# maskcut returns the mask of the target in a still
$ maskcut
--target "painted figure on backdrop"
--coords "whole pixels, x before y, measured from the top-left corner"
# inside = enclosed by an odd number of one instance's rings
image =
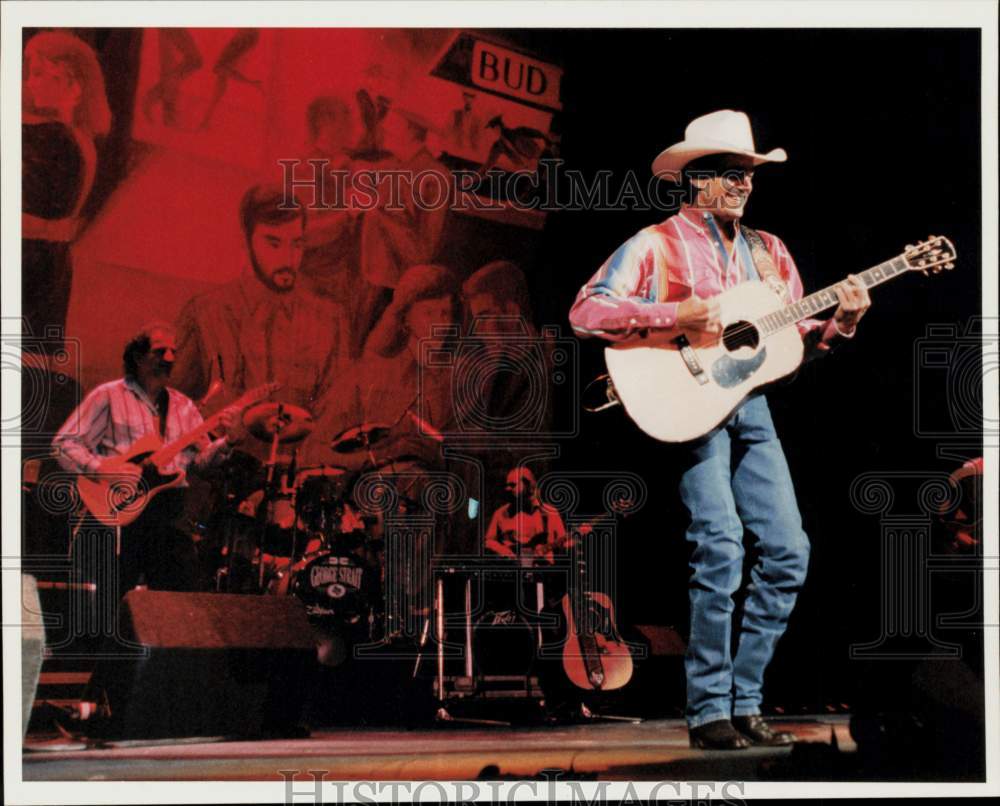
[[[187,28],[156,28],[159,57],[159,81],[145,93],[141,106],[143,114],[150,123],[154,123],[154,111],[157,105],[161,105],[161,122],[166,127],[178,127],[182,84],[187,77],[201,68],[203,64],[203,59],[197,44]]]
[[[484,386],[475,397],[483,406],[480,422],[483,431],[496,437],[491,441],[486,471],[486,489],[491,490],[502,486],[504,469],[529,459],[528,453],[535,453],[551,427],[552,405],[552,390],[550,382],[551,344],[540,336],[534,320],[527,280],[522,270],[513,261],[497,260],[483,265],[464,281],[462,290],[469,318],[467,352],[477,368],[475,375]],[[525,447],[526,440],[532,443],[532,447]]]
[[[124,377],[97,386],[86,397],[53,439],[53,450],[62,468],[100,484],[103,477],[119,481],[125,471],[120,467],[111,470],[115,458],[140,451],[136,444],[151,437],[167,445],[195,431],[204,422],[195,402],[168,384],[179,352],[174,329],[169,323],[155,322],[145,326],[126,344],[123,355]],[[124,594],[143,579],[150,588],[169,590],[198,590],[205,584],[199,576],[197,555],[190,533],[179,527],[187,492],[187,478],[179,487],[167,488],[150,498],[138,518],[121,529],[119,568],[120,594]],[[152,456],[138,464],[126,465],[152,489],[176,472],[204,471],[227,457],[234,445],[242,441],[245,434],[237,408],[223,409],[218,428],[223,434],[214,440],[204,436],[182,451],[160,463]],[[107,529],[83,529],[81,533],[84,544],[74,547],[74,551],[101,552],[104,547],[92,543],[106,535]],[[107,494],[98,496],[98,502],[107,501]],[[99,519],[101,513],[92,511],[91,516]]]
[[[497,132],[484,162],[480,169],[480,173],[484,174],[496,166],[507,170],[514,169],[533,168],[546,150],[551,149],[554,143],[547,134],[534,127],[524,126],[509,127],[505,125],[501,115],[496,115],[486,124],[486,128]]]
[[[48,327],[65,328],[72,280],[71,247],[82,225],[80,213],[93,185],[98,161],[95,139],[110,132],[111,118],[101,68],[91,47],[74,35],[60,30],[33,35],[25,47],[22,98],[22,312],[26,334],[42,340]],[[23,342],[27,351],[37,342],[30,339]]]
[[[353,204],[354,197],[351,191],[351,175],[357,164],[351,157],[355,126],[351,109],[347,102],[337,96],[319,96],[308,104],[306,116],[310,141],[306,160],[319,160],[327,162],[323,170],[323,205],[310,210],[306,231],[305,251],[301,267],[303,277],[317,294],[340,304],[348,314],[349,352],[353,358],[359,355],[367,333],[357,300],[363,296],[366,284],[358,270],[360,243],[360,212]],[[311,172],[315,167],[303,161],[297,170]]]
[[[277,382],[281,387],[277,399],[304,408],[317,418],[321,401],[346,378],[348,334],[346,316],[341,306],[320,298],[302,286],[299,275],[305,247],[307,214],[304,205],[283,209],[283,191],[280,185],[251,186],[240,203],[239,217],[247,247],[247,264],[238,278],[187,301],[178,318],[178,361],[174,376],[178,387],[198,400],[220,384],[225,402],[265,382]]]
[[[504,374],[503,381],[497,384],[496,395],[490,406],[491,417],[504,420],[515,415],[522,407],[527,388],[538,368],[537,361],[546,359],[547,348],[542,341],[535,323],[527,282],[523,272],[514,262],[498,260],[485,264],[464,281],[462,289],[470,320],[469,335],[481,337],[490,347],[490,354],[497,364],[497,370]],[[534,427],[535,433],[545,429]]]
[[[451,141],[461,155],[476,156],[479,152],[484,127],[482,117],[475,111],[476,93],[468,90],[462,90],[462,106],[451,111],[450,116],[448,133]]]
[[[335,432],[362,423],[381,423],[394,425],[389,443],[380,445],[380,453],[386,457],[408,455],[434,466],[440,459],[440,442],[419,432],[424,425],[414,418],[419,415],[434,431],[447,431],[455,426],[450,366],[426,365],[431,345],[446,351],[456,343],[462,317],[460,290],[461,282],[456,274],[446,267],[435,265],[418,265],[410,268],[401,278],[392,301],[373,330],[351,379],[351,392],[335,391],[331,399],[323,405],[324,419],[316,430]],[[437,342],[426,341],[437,327],[452,329],[454,334]],[[317,457],[321,461],[332,461],[332,455]]]
[[[361,130],[352,152],[353,159],[369,163],[378,163],[392,157],[392,152],[385,148],[385,121],[392,106],[393,82],[383,64],[375,63],[367,66],[363,72],[363,86],[354,94],[361,125]]]
[[[408,267],[429,263],[440,251],[442,235],[450,202],[450,172],[430,152],[426,144],[433,125],[423,115],[393,106],[386,138],[396,159],[387,167],[402,172],[399,181],[387,188],[384,182],[380,189],[377,208],[363,214],[361,228],[360,269],[367,286],[364,294],[357,302],[361,311],[359,321],[365,333],[372,328],[392,298],[392,292]]]
[[[674,455],[681,467],[680,495],[691,516],[686,537],[693,548],[689,589],[691,608],[690,638],[685,664],[687,679],[687,720],[692,747],[739,750],[752,744],[781,745],[795,741],[791,733],[774,733],[761,715],[763,677],[805,580],[809,551],[789,470],[764,395],[747,398],[724,424],[701,439],[679,444]],[[680,181],[688,195],[678,214],[645,229],[623,244],[580,291],[569,314],[576,334],[618,342],[673,334],[689,336],[692,343],[722,334],[720,303],[713,297],[744,282],[763,279],[782,298],[801,299],[803,285],[789,251],[778,237],[741,226],[745,206],[753,188],[755,168],[765,163],[786,161],[784,150],[756,153],[749,118],[741,112],[722,110],[699,117],[687,127],[684,140],[663,151],[653,163],[653,174]],[[851,335],[870,303],[864,282],[853,276],[835,288],[839,304],[831,321],[803,320],[797,324],[807,352],[817,356]],[[759,555],[751,572],[735,656],[731,655],[734,595],[742,583],[744,529],[753,535]]]
[[[242,61],[258,45],[260,38],[260,32],[252,27],[237,30],[225,45],[212,68],[215,81],[211,97],[199,127],[202,130],[208,129],[219,104],[226,93],[231,79],[263,92],[263,80],[245,75],[242,71]]]

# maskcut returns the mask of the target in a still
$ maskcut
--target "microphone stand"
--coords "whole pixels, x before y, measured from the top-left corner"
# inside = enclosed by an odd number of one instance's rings
[[[261,530],[260,556],[258,563],[258,593],[264,593],[265,566],[263,557],[264,553],[264,538],[268,526],[274,516],[274,481],[280,435],[284,425],[284,417],[283,404],[279,403],[267,466],[267,472],[265,484],[265,496],[266,504],[264,508],[265,517]]]

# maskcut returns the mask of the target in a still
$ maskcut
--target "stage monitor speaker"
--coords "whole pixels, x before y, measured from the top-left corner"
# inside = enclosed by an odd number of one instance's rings
[[[632,682],[624,689],[625,701],[622,706],[623,712],[651,719],[682,717],[685,703],[685,683],[684,660],[686,645],[682,636],[674,627],[665,625],[636,625],[630,628],[623,628],[623,637],[627,640],[639,644],[642,648],[635,658],[635,668]]]
[[[119,622],[119,638],[141,645],[129,658],[123,640],[111,642],[96,667],[86,697],[107,715],[95,723],[95,732],[104,738],[145,739],[202,736],[291,736],[301,732],[299,721],[316,667],[316,641],[301,601],[293,597],[132,590],[125,596]]]

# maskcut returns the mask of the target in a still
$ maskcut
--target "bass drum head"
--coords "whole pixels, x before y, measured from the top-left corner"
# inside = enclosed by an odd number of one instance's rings
[[[310,616],[318,617],[331,616],[350,624],[358,623],[367,611],[368,601],[365,591],[368,586],[364,567],[355,557],[327,552],[320,552],[303,558],[290,572],[290,592],[303,601]]]

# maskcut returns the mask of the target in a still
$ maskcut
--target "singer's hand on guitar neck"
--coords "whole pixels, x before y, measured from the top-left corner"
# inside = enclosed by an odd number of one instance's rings
[[[722,332],[719,301],[713,298],[703,299],[696,296],[692,296],[678,304],[676,326],[682,330],[699,331],[714,335]]]
[[[834,288],[839,304],[834,316],[835,325],[843,335],[852,335],[857,323],[862,317],[871,305],[871,300],[867,289],[864,283],[858,276],[850,274],[845,282],[837,284]]]

